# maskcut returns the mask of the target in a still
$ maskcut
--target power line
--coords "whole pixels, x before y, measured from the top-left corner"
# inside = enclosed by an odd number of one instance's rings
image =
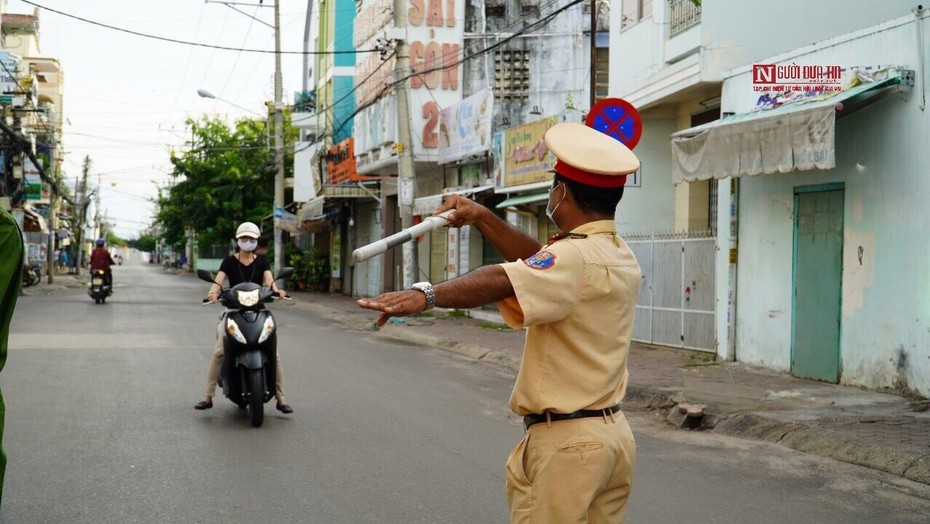
[[[106,24],[49,8],[29,0],[21,0],[23,3],[58,14],[62,16],[81,21],[93,25],[133,35],[172,43],[223,50],[255,53],[274,54],[274,50],[255,49],[247,48],[238,48],[186,41],[144,33]],[[377,50],[352,50],[348,51],[280,51],[280,54],[305,55],[323,55],[354,54],[378,52]]]

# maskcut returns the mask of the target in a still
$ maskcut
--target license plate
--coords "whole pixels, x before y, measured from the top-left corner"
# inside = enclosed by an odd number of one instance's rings
[[[102,285],[103,283],[103,279],[99,278],[96,278],[92,279],[92,284],[95,285]]]

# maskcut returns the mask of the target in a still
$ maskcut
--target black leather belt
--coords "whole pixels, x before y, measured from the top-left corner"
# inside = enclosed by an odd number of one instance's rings
[[[620,404],[611,407],[597,410],[581,410],[571,413],[565,414],[555,413],[531,414],[524,416],[524,425],[526,429],[535,424],[546,422],[548,417],[551,422],[575,419],[607,416],[620,411]]]

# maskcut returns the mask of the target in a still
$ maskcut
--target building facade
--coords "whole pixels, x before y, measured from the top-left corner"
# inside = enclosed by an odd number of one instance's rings
[[[358,3],[353,35],[357,61],[354,83],[354,124],[350,139],[308,147],[300,162],[306,164],[315,146],[320,160],[306,170],[316,172],[320,181],[315,198],[307,199],[299,216],[307,229],[319,229],[342,221],[346,225],[339,237],[340,254],[330,251],[331,263],[339,261],[339,291],[354,295],[372,295],[402,287],[403,264],[400,249],[355,265],[347,263],[353,249],[401,230],[403,204],[411,207],[414,221],[429,214],[447,193],[460,193],[482,202],[506,219],[543,239],[553,232],[544,215],[541,194],[552,178],[544,169],[547,158],[536,159],[536,166],[511,165],[515,176],[507,177],[506,155],[518,164],[533,160],[526,155],[549,126],[559,121],[581,121],[590,103],[592,87],[606,95],[607,35],[591,38],[591,3],[569,1],[546,5],[532,0],[426,3],[415,1],[370,0]],[[417,279],[442,281],[486,263],[499,261],[499,254],[466,229],[451,236],[444,228],[416,240]],[[400,158],[405,149],[413,154],[412,187],[404,187]],[[601,3],[596,24],[607,30],[606,3]],[[592,82],[592,44],[601,57]],[[410,144],[400,142],[400,126],[409,126]],[[396,96],[405,92],[408,111],[404,117]],[[403,42],[406,65],[398,68],[398,45]],[[320,119],[309,126],[325,135],[326,120]],[[320,35],[325,31],[324,14],[320,14]],[[401,21],[392,14],[405,13]]]
[[[794,9],[768,11],[762,24],[751,5],[740,2],[707,2],[697,10],[692,2],[672,2],[644,17],[624,22],[615,44],[638,53],[613,52],[611,92],[636,104],[644,116],[643,146],[636,151],[643,162],[643,186],[652,194],[620,204],[621,228],[631,231],[712,229],[716,252],[711,282],[716,356],[786,371],[797,376],[872,388],[928,394],[927,308],[921,292],[926,247],[918,228],[925,193],[923,141],[930,123],[925,113],[922,77],[927,67],[927,13],[906,2],[877,3],[874,9],[850,10],[841,2],[804,3],[801,18]],[[850,16],[834,17],[840,9]]]
[[[55,250],[68,247],[71,241],[69,230],[73,228],[73,209],[62,207],[60,163],[62,159],[61,134],[63,99],[63,72],[58,59],[41,55],[39,32],[39,13],[37,8],[32,15],[7,13],[4,1],[0,6],[0,102],[5,122],[2,127],[2,149],[0,196],[4,206],[12,210],[24,232],[26,263],[42,265],[51,264]]]

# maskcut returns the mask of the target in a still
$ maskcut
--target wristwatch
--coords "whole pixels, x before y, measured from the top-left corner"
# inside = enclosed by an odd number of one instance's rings
[[[420,291],[424,293],[426,298],[426,306],[424,311],[432,309],[435,307],[435,296],[432,284],[426,280],[422,282],[418,282],[412,285],[412,289]]]

